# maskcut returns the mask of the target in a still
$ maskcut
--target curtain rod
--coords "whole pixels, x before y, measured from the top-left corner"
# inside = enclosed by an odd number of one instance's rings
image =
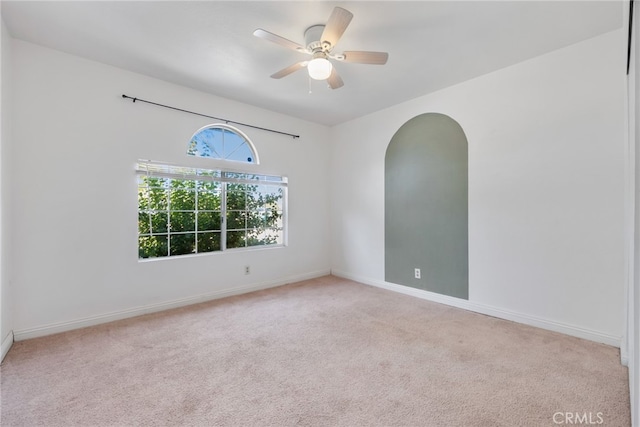
[[[131,99],[134,104],[137,101],[146,103],[170,109],[204,117],[210,118],[216,120],[223,121],[227,124],[231,123],[234,124],[244,126],[251,128],[265,131],[279,134],[289,136],[295,139],[300,138],[300,136],[293,134],[279,131],[267,128],[257,126],[235,121],[212,116],[199,113],[175,107],[146,100],[135,97],[133,97],[123,94],[121,98]]]

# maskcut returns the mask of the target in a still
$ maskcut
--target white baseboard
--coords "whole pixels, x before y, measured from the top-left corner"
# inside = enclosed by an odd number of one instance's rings
[[[620,348],[621,344],[621,337],[613,336],[575,326],[552,321],[528,315],[448,296],[410,287],[395,284],[384,281],[375,280],[357,276],[340,271],[333,270],[331,274],[365,284],[413,296],[427,300],[487,315],[498,318],[512,321],[588,340],[609,345]]]
[[[0,348],[0,362],[4,359],[7,354],[12,346],[14,341],[14,335],[13,331],[10,331],[8,335],[3,339]]]
[[[63,322],[56,323],[14,331],[12,340],[19,341],[44,336],[123,319],[166,310],[231,296],[257,291],[324,276],[331,274],[330,270],[322,270],[318,271],[244,286],[239,286],[213,292],[156,304],[152,304],[114,312]],[[4,341],[2,347],[4,352]]]
[[[621,364],[624,366],[628,367],[629,365],[629,360],[628,355],[625,351],[624,354],[621,350]]]

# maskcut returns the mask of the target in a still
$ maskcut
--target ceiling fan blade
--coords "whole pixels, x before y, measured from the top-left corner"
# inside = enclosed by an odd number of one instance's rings
[[[347,51],[343,53],[344,57],[343,61],[346,62],[367,64],[382,65],[386,63],[388,59],[388,53],[384,52],[378,52],[356,51]]]
[[[306,52],[305,48],[299,44],[287,39],[267,31],[262,29],[256,29],[253,33],[254,36],[264,39],[290,49],[299,51]]]
[[[327,81],[331,89],[336,89],[341,87],[345,84],[341,78],[334,67],[333,67],[330,75]]]
[[[301,61],[283,69],[271,75],[271,78],[278,79],[279,79],[286,76],[307,66],[308,62],[309,61]]]
[[[345,9],[339,7],[335,7],[322,33],[321,42],[326,42],[330,43],[331,47],[335,46],[343,34],[353,17],[353,14]]]

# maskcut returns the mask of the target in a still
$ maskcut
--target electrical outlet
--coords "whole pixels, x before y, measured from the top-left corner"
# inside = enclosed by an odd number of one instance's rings
[[[420,268],[415,268],[414,271],[414,275],[416,279],[420,279],[421,277],[421,272]]]
[[[249,275],[250,273],[250,265],[249,267],[248,265],[244,267],[244,271],[245,275]]]

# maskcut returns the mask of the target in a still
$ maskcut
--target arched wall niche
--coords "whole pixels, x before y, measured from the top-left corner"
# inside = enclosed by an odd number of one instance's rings
[[[385,156],[385,278],[387,282],[403,285],[464,299],[468,299],[468,143],[463,130],[457,122],[447,115],[436,113],[425,113],[411,119],[399,128],[390,141]],[[417,278],[416,269],[420,270]]]

